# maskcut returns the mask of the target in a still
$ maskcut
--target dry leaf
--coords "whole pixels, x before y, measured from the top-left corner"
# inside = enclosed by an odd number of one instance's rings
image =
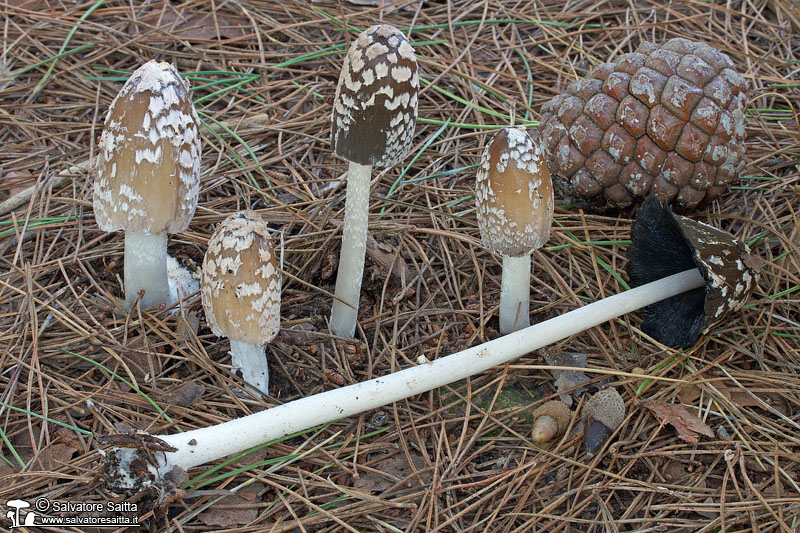
[[[257,519],[259,510],[259,495],[264,489],[264,483],[254,482],[236,493],[223,498],[213,506],[199,515],[199,519],[207,526],[226,528],[246,525]]]
[[[166,400],[169,403],[178,405],[182,407],[187,407],[191,405],[201,397],[205,390],[205,387],[201,384],[190,382],[182,385],[172,391],[167,395]]]
[[[151,380],[161,372],[161,366],[160,357],[156,354],[149,351],[144,335],[141,335],[129,341],[121,355],[126,364],[137,381]]]
[[[193,311],[189,311],[184,318],[179,316],[177,319],[176,332],[176,337],[180,343],[185,344],[192,343],[197,334],[200,322],[197,312]]]
[[[35,184],[36,179],[29,171],[25,170],[20,171],[12,170],[5,174],[0,181],[0,186],[7,191],[9,197],[13,196]]]
[[[643,402],[644,406],[651,410],[662,423],[672,425],[677,431],[679,438],[688,443],[695,444],[698,442],[698,435],[703,435],[714,439],[714,433],[700,418],[688,412],[687,408],[681,404],[671,404],[663,402]]]
[[[689,405],[693,405],[700,398],[702,391],[701,387],[693,384],[689,384],[684,386],[678,391],[677,396],[681,403]]]
[[[371,259],[377,263],[383,272],[390,272],[394,281],[401,287],[405,287],[408,282],[411,278],[411,272],[400,254],[396,253],[395,248],[387,243],[378,243],[372,236],[368,235],[366,243],[366,253]]]
[[[0,460],[0,479],[6,479],[12,475],[16,473],[15,469],[4,462]]]
[[[585,388],[582,384],[590,379],[581,370],[552,370],[551,372],[555,379],[555,384],[559,393],[559,398],[569,406],[573,405],[572,395],[579,395]],[[542,354],[548,365],[557,366],[569,366],[579,368],[585,368],[587,363],[587,358],[585,354],[570,352],[565,352],[554,354],[546,350],[542,350]]]
[[[159,28],[163,33],[150,34],[147,39],[163,40],[167,37],[166,32],[171,37],[188,40],[213,40],[218,38],[225,39],[232,39],[245,36],[247,32],[244,27],[249,24],[246,19],[237,17],[233,18],[229,16],[223,17],[219,15],[215,17],[209,13],[203,14],[188,14],[158,10],[138,18],[136,22],[131,22],[128,27],[128,32],[135,35],[149,30],[153,27]]]
[[[32,469],[48,472],[55,471],[66,464],[69,464],[77,448],[64,444],[52,444],[41,449],[34,460]]]
[[[431,482],[432,478],[430,470],[425,469],[426,465],[424,459],[417,453],[409,452],[415,468],[411,468],[405,454],[398,454],[377,466],[377,470],[361,471],[359,478],[354,481],[353,487],[374,493],[380,493],[390,488],[400,481],[405,479],[410,486],[421,487],[427,486]],[[416,471],[416,475],[409,478]]]

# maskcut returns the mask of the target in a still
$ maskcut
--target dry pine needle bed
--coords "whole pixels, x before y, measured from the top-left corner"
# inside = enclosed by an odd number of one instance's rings
[[[379,376],[497,338],[501,261],[481,246],[473,192],[480,155],[494,129],[512,123],[537,126],[545,104],[593,67],[650,42],[686,36],[724,51],[747,82],[745,164],[739,179],[708,206],[685,214],[734,234],[761,258],[760,276],[747,306],[685,351],[662,346],[642,333],[639,313],[623,317],[458,383],[296,435],[227,462],[192,468],[168,509],[140,508],[141,520],[154,530],[379,531],[797,531],[800,526],[800,243],[800,122],[800,12],[791,0],[715,3],[583,2],[341,1],[133,3],[6,0],[0,4],[0,509],[13,499],[104,502],[117,498],[95,477],[100,460],[97,436],[141,430],[155,435],[211,425],[299,398]],[[92,208],[93,160],[107,108],[131,72],[150,59],[171,61],[191,84],[203,143],[199,205],[188,229],[169,238],[169,253],[191,269],[198,269],[213,229],[230,213],[247,208],[258,212],[282,244],[283,278],[280,333],[268,346],[271,398],[242,394],[242,381],[230,373],[229,341],[210,332],[198,294],[184,301],[176,312],[154,309],[121,313],[123,237],[98,229]],[[420,66],[419,116],[410,153],[400,164],[372,173],[367,254],[355,340],[336,338],[327,331],[339,252],[347,163],[331,155],[330,108],[347,46],[360,31],[378,22],[395,25],[410,37]],[[552,237],[534,256],[531,321],[542,321],[623,290],[633,206],[596,214],[557,198]],[[610,444],[590,458],[584,451],[582,434],[568,429],[555,441],[533,443],[531,412],[562,394],[573,401],[569,428],[580,423],[579,410],[593,392],[611,385],[623,396],[627,414]],[[545,367],[581,366],[575,371],[549,371]]]

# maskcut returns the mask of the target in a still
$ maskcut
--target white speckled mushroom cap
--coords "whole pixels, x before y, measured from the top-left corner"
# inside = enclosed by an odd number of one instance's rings
[[[415,127],[418,99],[417,94],[419,85],[416,60],[413,49],[406,37],[395,27],[388,25],[375,25],[362,32],[351,45],[345,59],[337,86],[332,117],[332,132],[331,137],[334,153],[357,164],[389,167],[403,159],[409,150]]]
[[[626,268],[633,288],[691,268],[698,268],[705,281],[705,286],[653,304],[641,309],[645,318],[642,324],[642,330],[660,342],[672,347],[687,348],[723,321],[730,312],[742,309],[756,283],[757,269],[753,267],[751,255],[747,246],[728,233],[704,223],[673,214],[666,203],[651,194],[638,209],[631,230],[632,243],[627,252],[629,261]]]
[[[265,344],[274,338],[279,329],[280,315],[280,273],[266,223],[255,212],[243,211],[229,216],[217,228],[209,241],[202,268],[201,297],[207,320],[212,330],[216,335],[255,345]]]
[[[110,106],[99,144],[93,204],[97,223],[105,231],[124,230],[157,234],[165,232],[176,233],[183,231],[189,223],[195,211],[199,190],[201,144],[198,132],[198,117],[189,95],[189,87],[170,63],[151,61],[142,66],[133,73]]]
[[[484,245],[494,253],[511,256],[522,256],[542,246],[549,238],[554,208],[553,190],[548,168],[541,156],[540,149],[523,127],[506,127],[498,132],[484,150],[477,174],[476,191],[477,217],[480,231]]]

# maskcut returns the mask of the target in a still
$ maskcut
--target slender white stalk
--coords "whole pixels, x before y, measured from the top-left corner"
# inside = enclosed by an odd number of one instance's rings
[[[142,232],[135,232],[125,231],[124,265],[124,283],[126,303],[132,305],[141,290],[145,291],[140,303],[141,308],[145,308],[165,303],[169,300],[169,289],[167,273],[167,232],[153,235]]]
[[[372,166],[350,162],[348,172],[345,209],[341,247],[335,291],[335,295],[343,301],[334,300],[330,323],[331,331],[338,336],[346,337],[353,336],[356,323],[365,258],[369,200],[369,186]]]
[[[243,380],[262,392],[267,395],[269,394],[268,388],[269,382],[268,365],[264,345],[255,345],[240,341],[230,339],[232,362],[232,366],[241,370]]]
[[[507,334],[530,326],[529,315],[531,261],[531,254],[526,254],[518,257],[503,255],[499,316],[499,329],[502,334]]]
[[[156,437],[179,449],[159,458],[161,463],[159,470],[163,475],[175,465],[186,469],[230,455],[298,431],[346,417],[422,393],[483,371],[570,336],[626,313],[675,295],[704,285],[704,280],[697,269],[692,269],[604,299],[551,319],[466,350],[381,377],[300,399],[251,415],[217,425],[176,434]]]

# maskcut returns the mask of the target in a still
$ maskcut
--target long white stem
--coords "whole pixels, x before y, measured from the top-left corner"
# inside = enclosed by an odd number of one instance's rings
[[[378,378],[303,398],[251,415],[217,425],[176,434],[156,437],[177,448],[177,452],[166,453],[166,459],[159,469],[164,474],[175,465],[186,469],[230,455],[283,436],[388,404],[473,375],[626,313],[675,295],[704,285],[704,280],[697,269],[692,269],[604,299],[551,319],[466,350]]]
[[[361,165],[350,161],[348,173],[342,240],[335,291],[335,295],[343,301],[333,300],[330,328],[335,335],[346,337],[353,336],[355,330],[365,258],[369,200],[369,186],[372,169],[371,165]]]
[[[126,303],[132,305],[141,290],[145,291],[140,303],[141,308],[145,308],[168,302],[169,296],[169,289],[167,273],[167,232],[155,235],[151,235],[143,232],[135,232],[125,231],[124,265],[124,284]]]
[[[232,361],[232,366],[241,370],[243,380],[251,385],[265,394],[269,394],[268,388],[269,382],[268,365],[264,345],[255,345],[244,342],[231,339],[230,341]]]
[[[519,257],[503,256],[499,316],[499,329],[502,334],[507,334],[530,326],[529,315],[531,261],[530,253]]]

